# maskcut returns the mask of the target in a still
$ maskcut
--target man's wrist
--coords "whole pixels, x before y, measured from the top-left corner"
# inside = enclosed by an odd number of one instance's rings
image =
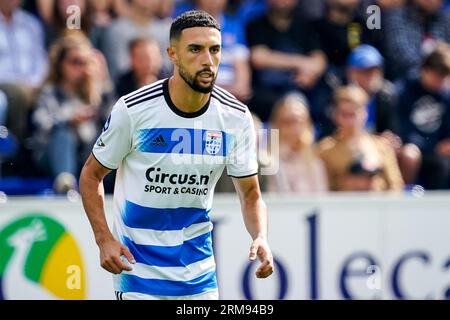
[[[95,237],[96,242],[98,246],[99,246],[108,241],[114,240],[114,238],[110,232],[109,233],[105,233],[97,234]]]
[[[260,233],[262,234],[258,234],[252,239],[255,240],[260,239],[266,241],[267,241],[267,235]]]

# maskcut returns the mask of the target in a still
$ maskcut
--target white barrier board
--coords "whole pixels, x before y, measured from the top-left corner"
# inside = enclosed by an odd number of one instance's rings
[[[254,273],[258,264],[247,260],[251,240],[244,225],[236,196],[216,196],[212,214],[214,225],[214,244],[221,298],[226,299],[413,299],[450,299],[450,194],[444,193],[415,198],[411,196],[367,195],[346,194],[303,198],[265,196],[270,218],[270,242],[276,261],[276,274],[265,280],[256,279]],[[98,249],[80,201],[71,202],[66,199],[32,198],[10,198],[5,204],[0,204],[0,299],[114,299],[111,276],[99,266]],[[108,199],[106,208],[109,213],[112,199]]]

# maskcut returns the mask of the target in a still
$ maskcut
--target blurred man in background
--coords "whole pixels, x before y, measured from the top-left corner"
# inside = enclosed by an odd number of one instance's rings
[[[419,76],[405,80],[400,93],[397,109],[399,116],[399,134],[404,142],[414,144],[421,150],[423,157],[419,178],[424,187],[430,189],[445,189],[449,187],[450,167],[450,100],[447,92],[450,75],[450,48],[448,44],[441,43],[423,60]]]
[[[397,157],[404,181],[408,184],[412,184],[416,182],[417,174],[421,159],[421,154],[419,149],[413,144],[402,144],[400,137],[396,134],[397,118],[397,93],[393,84],[384,78],[383,73],[384,59],[375,47],[368,45],[361,45],[353,50],[349,56],[346,73],[348,82],[359,86],[369,95],[369,101],[367,107],[368,115],[365,127],[368,132],[379,134],[388,140],[396,152]]]
[[[325,70],[326,66],[326,57],[320,49],[320,45],[317,35],[305,19],[296,14],[297,0],[267,0],[268,10],[266,14],[249,23],[246,30],[247,42],[250,48],[250,58],[253,70],[253,97],[250,103],[250,107],[263,121],[267,121],[275,101],[288,92],[294,90],[309,90],[315,86]]]
[[[138,38],[133,40],[132,40],[129,46],[131,69],[120,77],[116,83],[116,96],[120,97],[138,89],[143,86],[154,82],[159,79],[159,77],[162,65],[162,59],[158,43],[154,39]]]
[[[364,128],[368,116],[367,107],[368,97],[364,90],[356,86],[339,87],[335,92],[333,102],[334,111],[333,116],[337,128],[334,135],[323,139],[319,145],[319,151],[327,169],[330,190],[335,191],[401,191],[404,185],[395,155],[394,150],[384,138],[368,133]]]
[[[129,70],[130,66],[129,51],[129,45],[132,40],[136,38],[150,38],[154,39],[158,42],[163,60],[162,70],[167,75],[171,69],[171,64],[164,49],[168,47],[169,43],[167,35],[170,28],[171,20],[161,20],[157,15],[159,12],[161,0],[132,0],[130,4],[127,16],[120,17],[111,24],[105,36],[105,54],[107,58],[110,71],[112,77],[115,81],[120,75]]]
[[[22,141],[26,134],[26,128],[27,116],[36,90],[42,83],[47,73],[47,54],[44,48],[44,37],[43,28],[40,22],[33,16],[20,8],[21,0],[7,0],[5,1],[0,1],[0,89],[7,97],[7,109],[0,110],[3,114],[0,118],[7,118],[6,123],[10,130]]]

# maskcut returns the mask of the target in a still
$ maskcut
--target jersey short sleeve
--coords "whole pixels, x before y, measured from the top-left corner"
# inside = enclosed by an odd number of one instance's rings
[[[228,153],[226,166],[228,175],[233,177],[240,178],[257,174],[258,170],[256,139],[256,135],[252,118],[251,113],[247,110],[243,119],[242,128],[235,130],[232,134],[233,137],[230,152]]]
[[[105,167],[109,169],[117,169],[122,161],[131,150],[132,146],[132,128],[130,118],[128,114],[127,108],[122,99],[119,99],[115,105],[102,130],[102,131],[95,144],[92,151],[94,157]]]

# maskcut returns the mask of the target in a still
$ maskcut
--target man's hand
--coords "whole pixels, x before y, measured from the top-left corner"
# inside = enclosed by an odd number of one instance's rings
[[[124,255],[128,261],[132,264],[136,263],[135,259],[127,247],[123,245],[115,239],[111,239],[103,242],[99,244],[100,252],[100,256],[101,266],[106,270],[114,274],[120,274],[123,270],[127,271],[131,271],[132,267],[121,260],[121,256]]]
[[[402,145],[402,141],[400,137],[389,130],[386,130],[381,133],[381,136],[386,139],[389,144],[391,145],[394,150],[394,151],[398,152],[401,149]]]
[[[260,267],[257,269],[256,274],[257,278],[265,278],[269,276],[273,273],[274,269],[273,257],[270,249],[268,244],[266,240],[260,237],[259,237],[254,240],[250,249],[249,260],[254,261],[257,257],[260,259],[261,263]]]
[[[73,117],[70,122],[75,127],[85,122],[90,120],[94,117],[96,112],[94,111],[92,107],[88,106],[85,106],[76,111]]]

